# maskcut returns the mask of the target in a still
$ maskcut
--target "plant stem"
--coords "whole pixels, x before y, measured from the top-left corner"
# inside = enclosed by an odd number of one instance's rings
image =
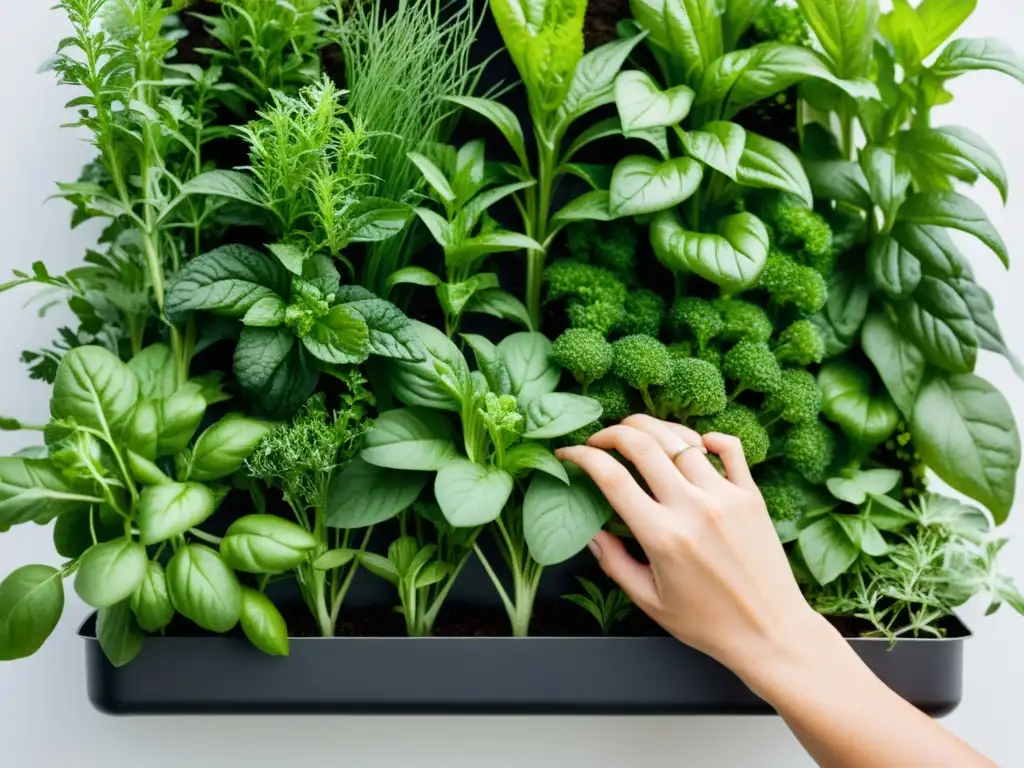
[[[218,545],[222,542],[222,538],[205,532],[197,528],[191,528],[187,531],[192,535],[206,542],[214,545]]]
[[[545,244],[548,238],[550,221],[550,207],[556,181],[557,156],[555,139],[546,137],[546,132],[538,128],[537,135],[538,169],[537,188],[527,195],[527,210],[529,214],[529,221],[525,222],[527,234],[539,243]],[[543,271],[546,258],[546,250],[534,250],[527,251],[526,305],[535,330],[540,329],[542,317],[541,312],[541,302]]]

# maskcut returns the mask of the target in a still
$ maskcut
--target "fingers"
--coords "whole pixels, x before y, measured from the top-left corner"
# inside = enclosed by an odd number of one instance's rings
[[[656,528],[656,517],[663,512],[657,504],[637,483],[627,468],[605,451],[589,446],[570,446],[555,451],[558,458],[573,463],[589,476],[636,537],[654,535]]]
[[[705,456],[706,452],[701,436],[697,432],[682,425],[660,420],[647,415],[637,414],[629,417],[621,423],[633,427],[650,435],[658,441],[677,469],[689,482],[705,491],[713,491],[722,484],[722,478]],[[694,446],[699,450],[692,449],[678,452],[687,445]]]
[[[642,610],[648,613],[660,606],[660,600],[650,566],[638,562],[626,549],[620,539],[606,531],[600,531],[591,544],[591,549],[598,561],[601,568],[630,598]]]
[[[587,444],[596,448],[607,450],[616,450],[636,468],[642,476],[656,499],[665,504],[684,502],[689,496],[687,489],[688,484],[670,458],[662,444],[649,433],[623,423],[602,430],[589,438]]]
[[[709,451],[719,456],[726,471],[728,480],[738,486],[748,489],[757,490],[745,458],[741,441],[733,436],[714,432],[704,435],[704,443]]]

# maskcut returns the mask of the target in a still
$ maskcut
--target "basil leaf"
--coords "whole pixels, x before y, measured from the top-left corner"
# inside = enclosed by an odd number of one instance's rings
[[[61,617],[64,606],[64,592],[61,572],[47,565],[27,565],[14,570],[0,584],[0,661],[8,661],[28,657],[40,649],[56,627]]]
[[[889,547],[878,528],[868,518],[859,515],[834,515],[834,519],[838,522],[851,541],[863,552],[869,556],[878,557],[885,556],[889,551]]]
[[[179,322],[191,311],[202,310],[228,317],[242,317],[260,300],[268,298],[282,298],[288,296],[289,282],[288,273],[276,260],[244,245],[226,245],[200,255],[186,262],[167,284],[165,299],[165,311],[172,322]]]
[[[461,336],[474,352],[478,369],[485,377],[489,390],[497,394],[511,394],[511,381],[508,371],[497,347],[485,337],[473,334],[461,334]]]
[[[954,373],[968,373],[973,371],[976,363],[979,344],[974,322],[967,304],[954,285],[930,276],[924,276],[911,298],[893,305],[902,333],[920,349],[931,363]]]
[[[326,508],[326,523],[332,527],[350,529],[364,528],[391,519],[413,504],[426,484],[429,475],[423,472],[403,472],[375,466],[358,457],[353,460],[333,479],[329,489]]]
[[[224,197],[257,206],[263,206],[259,191],[254,182],[248,175],[232,170],[217,169],[202,173],[188,180],[181,188],[182,194],[191,195],[203,195]]]
[[[575,221],[611,221],[614,217],[610,209],[611,201],[610,192],[603,189],[595,189],[577,197],[568,203],[552,217],[551,223],[552,229],[557,229]]]
[[[405,404],[443,410],[460,411],[462,399],[470,390],[470,380],[469,369],[461,352],[442,331],[424,323],[412,320],[413,328],[426,350],[426,358],[421,361],[392,360],[390,369],[389,384],[394,395]]]
[[[51,416],[55,419],[70,419],[82,426],[90,427],[114,437],[128,423],[138,399],[140,387],[136,374],[115,355],[106,349],[98,346],[83,346],[72,349],[64,355],[58,368],[50,403]]]
[[[944,278],[958,278],[966,269],[966,262],[944,228],[938,226],[913,224],[898,221],[891,231],[891,236],[908,252],[919,260],[923,274]]]
[[[271,600],[262,592],[243,586],[241,593],[241,603],[240,622],[243,632],[254,646],[265,653],[275,656],[288,656],[289,652],[288,630],[285,621]]]
[[[561,368],[551,360],[551,343],[543,334],[532,332],[519,332],[506,337],[496,346],[509,375],[512,394],[518,399],[521,406],[527,405],[531,400],[554,391],[557,387],[561,374]]]
[[[139,498],[137,505],[137,519],[141,542],[146,545],[156,544],[180,535],[203,522],[212,515],[216,507],[216,497],[210,489],[199,483],[169,483],[146,487]]]
[[[804,17],[833,64],[837,75],[847,78],[864,77],[868,75],[872,59],[872,47],[879,17],[879,6],[877,0],[796,0]]]
[[[959,230],[975,236],[998,255],[1004,266],[1009,267],[1009,257],[1005,244],[985,213],[975,202],[953,191],[940,190],[914,194],[901,207],[898,214],[900,221],[917,224],[934,225]]]
[[[974,324],[980,348],[998,353],[1006,358],[1017,375],[1024,378],[1024,366],[1014,353],[1007,347],[1000,327],[994,313],[994,303],[987,291],[972,280],[965,277],[956,281],[955,287],[966,304]]]
[[[568,91],[558,110],[559,119],[563,126],[568,124],[584,114],[614,101],[614,84],[616,76],[634,47],[646,36],[641,34],[628,38],[614,41],[604,44],[585,54],[575,67]]]
[[[663,91],[647,73],[636,70],[630,70],[619,73],[615,80],[614,89],[614,97],[622,128],[624,132],[677,125],[683,121],[689,113],[696,95],[693,90],[685,86],[677,86]]]
[[[145,638],[130,607],[128,600],[123,600],[115,605],[98,609],[96,627],[98,641],[108,661],[115,667],[121,667],[131,662],[143,649]]]
[[[920,260],[906,249],[901,246],[897,240],[886,235],[880,235],[873,239],[867,251],[867,269],[874,287],[895,300],[909,297],[920,283],[922,273]]]
[[[81,556],[76,574],[74,589],[85,603],[96,608],[109,607],[130,597],[146,574],[148,560],[145,548],[142,544],[124,539],[119,539],[93,546]]]
[[[245,328],[241,334],[234,356],[234,373],[243,391],[254,406],[257,413],[274,418],[288,417],[313,394],[319,377],[319,372],[309,354],[288,329]]]
[[[886,223],[890,225],[894,222],[897,212],[904,201],[912,180],[911,173],[900,164],[896,152],[882,147],[868,146],[860,152],[860,164],[867,180],[873,203],[881,209]]]
[[[166,571],[167,583],[173,606],[181,614],[202,628],[215,633],[226,633],[236,626],[240,618],[242,607],[241,587],[233,571],[223,562],[215,551],[203,545],[189,544],[176,552],[169,562]]]
[[[887,393],[876,391],[871,376],[864,370],[854,365],[838,361],[831,361],[822,366],[818,374],[818,384],[822,394],[822,413],[827,418],[840,426],[846,435],[862,453],[866,453],[884,441],[897,427],[900,413]]]
[[[525,167],[528,163],[528,157],[526,152],[524,134],[518,119],[512,110],[500,103],[490,99],[466,96],[448,96],[447,100],[474,112],[488,120],[499,129],[512,148],[520,162]]]
[[[1002,394],[984,379],[970,374],[956,375],[937,373],[924,384],[916,401],[911,421],[915,444],[923,460],[939,477],[953,488],[984,504],[992,513],[997,525],[1005,520],[1012,506],[1021,454],[1020,438],[1012,411]]]
[[[268,514],[252,514],[240,518],[229,526],[220,544],[220,556],[226,564],[235,570],[250,573],[273,574],[286,572],[300,565],[317,546],[317,539],[310,533],[292,521]]]
[[[449,421],[442,415],[419,406],[383,412],[378,418],[373,428],[365,437],[361,458],[368,463],[381,467],[404,470],[431,471],[438,470],[458,455],[454,441],[454,432]]]
[[[198,438],[192,452],[188,478],[205,482],[222,479],[238,471],[262,439],[274,429],[274,425],[268,422],[238,415],[230,414],[205,430]]]
[[[661,162],[649,157],[634,155],[621,159],[614,168],[609,193],[609,209],[613,217],[633,216],[666,210],[686,200],[697,190],[703,177],[703,167],[691,158],[674,158]]]
[[[898,328],[883,314],[876,313],[868,316],[862,328],[861,345],[865,353],[871,361],[893,400],[904,416],[909,417],[925,374],[926,364],[924,356],[918,348],[900,332]]]
[[[567,560],[580,552],[612,517],[612,508],[594,484],[578,470],[571,466],[566,468],[570,473],[570,485],[548,474],[537,474],[532,479],[523,502],[523,520],[524,534],[531,556],[542,565],[553,565]]]
[[[172,352],[167,345],[159,343],[147,346],[129,360],[126,365],[136,376],[139,382],[139,393],[141,397],[155,399],[170,397],[177,390],[177,385]]]
[[[865,210],[872,210],[873,203],[864,172],[858,163],[840,160],[811,160],[803,157],[802,163],[811,187],[814,197],[845,202]]]
[[[859,549],[832,514],[816,521],[802,530],[797,538],[797,547],[808,569],[817,582],[822,585],[827,585],[844,573],[856,560],[859,555]]]
[[[526,406],[524,438],[536,440],[560,437],[598,420],[602,413],[602,407],[599,402],[591,398],[570,393],[553,392],[536,397]]]
[[[736,180],[743,186],[781,190],[797,196],[810,206],[814,203],[810,182],[799,158],[785,145],[755,134],[748,134],[744,150],[737,169]]]
[[[93,530],[99,543],[122,537],[124,532],[123,519],[107,521],[103,515],[91,513],[91,508],[84,506],[78,509],[63,513],[55,520],[53,531],[53,540],[55,549],[60,556],[69,559],[77,559],[93,545]]]
[[[997,39],[990,38],[967,38],[954,40],[945,47],[931,68],[933,74],[944,79],[954,78],[971,71],[992,70],[1007,74],[1024,84],[1024,61],[1009,44]]]
[[[431,287],[436,286],[442,282],[441,278],[423,267],[411,266],[397,270],[389,276],[386,282],[388,290],[399,284],[408,284]]]
[[[159,562],[149,561],[147,568],[147,572],[130,599],[130,605],[140,628],[149,632],[158,632],[165,628],[172,620],[175,612],[171,602],[163,566]]]
[[[735,123],[724,121],[716,121],[705,124],[702,130],[681,132],[680,139],[684,149],[688,155],[734,180],[737,179],[738,167],[743,156],[748,136],[744,128]]]
[[[724,44],[726,50],[734,49],[750,26],[770,0],[730,0],[725,6],[722,20]]]
[[[532,331],[532,320],[523,302],[508,292],[496,289],[476,292],[469,300],[464,308],[464,312],[473,312],[487,314],[517,323]]]
[[[89,497],[80,495],[57,470],[49,459],[30,459],[13,456],[0,458],[0,530],[28,522],[45,523],[56,517],[74,512],[82,507]]]
[[[507,450],[501,468],[518,478],[533,470],[537,470],[558,479],[564,483],[569,484],[569,478],[562,464],[549,449],[539,443],[533,442],[522,442]]]
[[[837,477],[826,479],[826,485],[830,493],[839,500],[858,506],[864,504],[870,496],[881,496],[887,494],[897,486],[902,478],[899,470],[891,469],[870,469],[857,471],[852,477]]]
[[[828,297],[824,311],[832,328],[843,341],[849,342],[859,330],[866,316],[870,297],[870,289],[857,270],[852,266],[837,268],[829,278],[828,285]]]
[[[970,129],[959,126],[945,126],[937,128],[919,129],[904,131],[897,135],[898,145],[902,154],[927,167],[972,183],[979,174],[988,179],[997,188],[1005,204],[1008,196],[1008,180],[1006,170],[995,151],[987,141]]]
[[[926,43],[922,54],[927,57],[954,34],[976,9],[978,0],[923,0],[916,10],[927,31]]]
[[[453,527],[474,527],[492,522],[499,517],[513,490],[513,477],[506,471],[493,467],[484,466],[466,459],[456,459],[449,462],[438,471],[434,485],[435,496],[445,518]]]
[[[460,267],[472,264],[477,260],[492,254],[520,250],[543,250],[543,246],[525,235],[507,231],[496,231],[482,234],[462,240],[456,245],[446,248],[445,253],[446,263],[452,267]]]

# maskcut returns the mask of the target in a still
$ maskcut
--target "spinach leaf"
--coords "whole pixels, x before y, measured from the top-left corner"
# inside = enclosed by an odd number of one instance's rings
[[[258,413],[273,418],[288,417],[313,394],[319,377],[319,372],[309,354],[297,340],[290,330],[283,328],[246,328],[241,334],[234,356],[234,373],[243,391]]]
[[[80,425],[93,428],[113,438],[125,427],[132,414],[139,396],[140,385],[136,375],[115,355],[104,348],[96,346],[83,346],[71,350],[65,354],[58,369],[50,404],[51,416],[55,419],[69,419]]]
[[[242,318],[258,301],[269,298],[286,298],[289,291],[289,280],[287,272],[276,260],[246,246],[226,245],[196,257],[186,263],[168,283],[165,298],[165,310],[173,322],[180,322],[189,311],[203,310],[219,315]]]
[[[570,485],[547,473],[534,475],[523,502],[523,522],[525,538],[531,555],[540,565],[553,565],[567,560],[580,552],[612,516],[612,508],[594,484],[572,465],[564,467],[569,472]]]
[[[348,529],[364,528],[391,519],[409,507],[416,501],[430,476],[425,472],[398,471],[370,464],[358,456],[333,478],[329,491],[327,503],[327,524],[333,527]]]
[[[454,527],[474,527],[492,522],[499,517],[512,492],[514,478],[506,471],[459,458],[450,460],[438,471],[434,485],[435,497],[447,521]]]

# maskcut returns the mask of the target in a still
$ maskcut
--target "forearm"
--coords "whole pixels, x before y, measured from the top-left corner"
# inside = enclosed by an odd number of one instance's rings
[[[763,660],[745,678],[750,686],[777,710],[812,757],[824,768],[872,768],[886,766],[955,766],[959,768],[989,767],[994,764],[894,693],[877,678],[835,630],[822,620],[811,620],[801,639],[771,652],[775,658]]]

